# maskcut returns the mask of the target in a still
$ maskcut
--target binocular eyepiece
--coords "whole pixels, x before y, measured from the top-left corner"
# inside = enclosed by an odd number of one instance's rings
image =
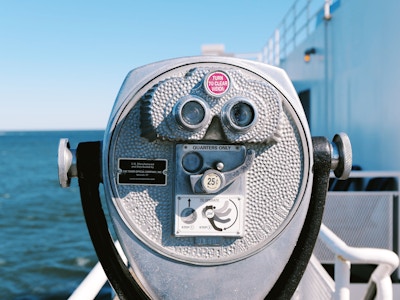
[[[217,66],[210,68],[199,66],[188,70],[180,77],[168,77],[153,85],[142,97],[140,124],[141,135],[151,141],[157,139],[175,141],[210,140],[218,132],[217,139],[228,143],[249,142],[270,142],[277,137],[282,105],[280,97],[272,85],[253,76],[249,77],[245,72],[230,68],[223,70],[213,71]]]
[[[194,96],[184,96],[176,103],[173,109],[173,114],[176,120],[181,126],[182,130],[194,131],[198,131],[209,124],[212,117],[212,112],[207,102],[205,102],[202,98]],[[256,123],[258,118],[258,114],[256,106],[247,99],[243,97],[239,97],[231,99],[223,106],[219,118],[223,121],[224,127],[234,132],[240,133],[240,132],[244,133],[251,129]]]

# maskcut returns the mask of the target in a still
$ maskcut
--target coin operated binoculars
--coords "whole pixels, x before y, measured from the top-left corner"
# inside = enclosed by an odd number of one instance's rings
[[[147,298],[156,299],[230,299],[291,298],[305,270],[319,232],[330,171],[334,170],[337,177],[344,179],[348,177],[351,167],[351,146],[346,134],[335,135],[332,143],[323,137],[311,138],[309,129],[303,109],[291,82],[283,70],[256,62],[225,57],[191,57],[158,62],[131,71],[125,79],[117,98],[102,142],[80,143],[76,150],[71,150],[67,139],[61,139],[59,150],[59,177],[62,186],[68,186],[72,177],[78,177],[85,217],[96,252],[111,284],[121,299]],[[109,235],[99,196],[99,183],[104,185],[106,201],[113,226],[129,263],[129,270],[122,262]]]

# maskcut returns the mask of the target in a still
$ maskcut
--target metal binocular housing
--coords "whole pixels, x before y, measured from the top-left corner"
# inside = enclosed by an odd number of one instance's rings
[[[257,62],[227,57],[191,57],[163,61],[135,69],[127,75],[116,100],[102,142],[79,144],[77,150],[71,150],[68,140],[62,140],[59,149],[60,183],[68,187],[71,177],[78,177],[85,214],[95,248],[112,285],[120,297],[130,298],[137,293],[143,298],[182,299],[186,298],[251,299],[293,294],[312,252],[321,221],[329,174],[332,169],[339,178],[347,178],[351,168],[351,146],[346,134],[337,134],[331,143],[322,137],[312,138],[302,106],[291,81],[283,70]],[[106,234],[100,231],[101,205],[97,203],[99,182],[103,184],[110,218],[129,263],[130,272],[115,267],[118,259],[112,255],[112,243],[101,241]]]

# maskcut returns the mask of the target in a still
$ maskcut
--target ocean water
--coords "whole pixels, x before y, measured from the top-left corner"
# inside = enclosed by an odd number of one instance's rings
[[[103,131],[43,131],[41,132],[0,132],[0,299],[66,299],[72,292],[95,264],[97,260],[86,226],[80,202],[79,190],[77,179],[73,180],[70,188],[62,189],[58,182],[57,155],[59,138],[68,137],[72,147],[76,148],[78,142],[103,140]]]

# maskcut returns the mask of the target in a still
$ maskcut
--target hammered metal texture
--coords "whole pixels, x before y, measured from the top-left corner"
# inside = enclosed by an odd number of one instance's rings
[[[267,82],[258,81],[247,78],[239,71],[232,69],[224,70],[229,76],[231,83],[229,91],[221,98],[213,97],[207,94],[203,87],[203,79],[211,70],[204,68],[195,68],[182,77],[175,77],[167,79],[155,86],[146,93],[143,98],[142,121],[142,130],[146,131],[154,128],[154,133],[146,133],[149,135],[159,138],[169,140],[201,140],[205,134],[212,118],[201,130],[195,132],[191,131],[187,131],[178,125],[172,113],[173,108],[179,99],[187,95],[195,95],[205,100],[210,107],[212,116],[219,115],[224,104],[231,99],[238,96],[246,98],[253,102],[257,106],[257,110],[259,115],[257,125],[253,128],[244,134],[234,132],[222,123],[225,134],[227,138],[230,142],[267,142],[275,138],[274,135],[277,131],[282,110],[280,98],[274,88]]]
[[[122,213],[127,224],[136,236],[144,243],[161,254],[177,260],[199,264],[220,264],[239,260],[253,254],[268,245],[280,232],[293,214],[302,198],[301,191],[304,187],[305,169],[304,148],[304,135],[298,127],[300,123],[292,107],[284,100],[282,106],[278,91],[264,81],[257,82],[257,76],[249,78],[237,71],[226,71],[233,80],[233,86],[223,99],[208,99],[216,113],[227,99],[238,94],[246,96],[245,85],[253,85],[252,95],[256,95],[253,100],[264,102],[266,115],[260,118],[272,118],[263,122],[264,129],[259,134],[251,133],[244,138],[231,137],[245,146],[256,151],[256,158],[251,168],[246,175],[245,233],[241,238],[226,237],[219,239],[217,245],[212,245],[216,239],[210,238],[208,246],[206,236],[204,246],[197,245],[194,237],[174,237],[174,215],[175,156],[174,151],[177,141],[171,141],[173,132],[170,127],[163,125],[163,120],[172,108],[174,101],[190,91],[205,98],[210,97],[201,92],[200,79],[207,74],[207,70],[199,69],[190,75],[193,80],[184,85],[185,78],[172,78],[165,80],[139,100],[116,129],[114,133],[110,172],[110,178],[114,178],[114,203]],[[167,186],[118,185],[116,179],[118,172],[118,158],[168,159]],[[152,114],[157,115],[152,121],[157,130],[158,135],[172,135],[167,139],[156,139],[152,142],[141,136],[142,129],[140,123],[143,101],[152,102],[151,96],[164,99],[164,103],[156,107],[153,101]],[[181,90],[175,90],[167,93],[168,88],[172,89],[173,86],[165,82],[182,82]],[[202,134],[185,136],[191,139],[201,138]],[[280,137],[271,140],[267,136]],[[164,85],[163,89],[158,88]]]

